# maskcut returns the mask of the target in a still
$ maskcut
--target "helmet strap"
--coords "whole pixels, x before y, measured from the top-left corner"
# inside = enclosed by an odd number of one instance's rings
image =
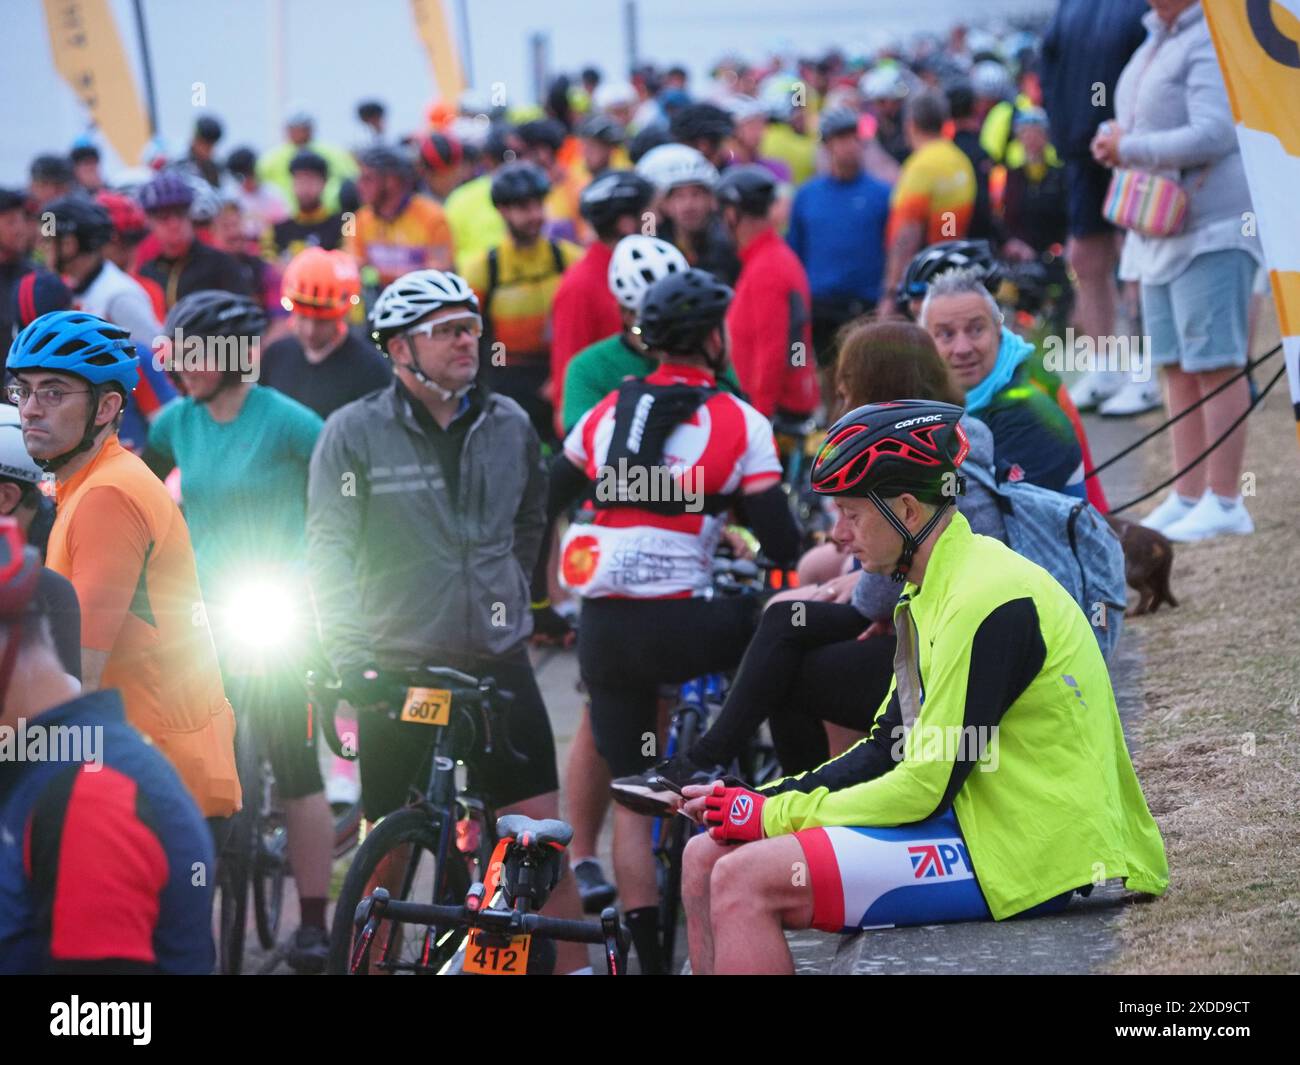
[[[81,441],[74,447],[68,451],[49,459],[34,459],[38,466],[47,473],[54,473],[75,457],[93,448],[96,438],[103,427],[96,426],[95,421],[99,400],[102,396],[101,386],[92,385],[92,404]]]
[[[408,371],[415,377],[418,382],[445,402],[462,399],[474,386],[473,381],[455,391],[447,390],[420,370],[414,359],[410,364],[394,363],[399,367]]]
[[[875,491],[868,493],[867,497],[899,534],[903,541],[903,548],[890,579],[896,583],[901,583],[907,579],[915,553],[929,537],[942,518],[947,508],[953,503],[953,499],[945,499],[937,506],[933,515],[914,536],[886,503]]]

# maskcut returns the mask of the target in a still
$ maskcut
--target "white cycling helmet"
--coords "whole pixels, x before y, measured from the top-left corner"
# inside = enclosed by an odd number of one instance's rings
[[[637,234],[623,237],[614,249],[608,270],[608,282],[611,291],[620,305],[638,314],[646,292],[651,285],[670,274],[686,271],[690,266],[681,251],[672,244],[659,238]]]
[[[593,110],[602,112],[617,107],[634,107],[639,103],[639,97],[633,85],[626,81],[602,81],[597,85],[592,94],[591,101]]]
[[[445,306],[467,306],[475,312],[479,311],[478,298],[468,284],[458,274],[426,268],[406,274],[389,284],[381,293],[370,311],[370,325],[373,337],[382,347],[390,337],[420,322],[423,318]]]
[[[648,151],[636,165],[636,171],[652,183],[660,193],[666,193],[673,189],[684,185],[699,184],[710,190],[714,189],[719,177],[717,169],[697,150],[686,145],[674,143],[660,145]]]
[[[974,92],[977,97],[1001,100],[1010,99],[1014,94],[1014,85],[1008,71],[1001,63],[993,60],[985,60],[974,65],[971,74],[971,81]]]
[[[18,408],[0,402],[0,478],[34,484],[39,483],[45,474],[26,451],[22,435]]]
[[[908,95],[909,87],[907,80],[899,66],[889,62],[876,67],[862,76],[859,82],[859,90],[866,101],[893,99],[902,99]]]

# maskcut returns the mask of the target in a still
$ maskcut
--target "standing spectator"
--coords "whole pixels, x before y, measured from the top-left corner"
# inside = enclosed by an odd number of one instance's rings
[[[543,443],[555,439],[552,385],[550,378],[550,312],[563,275],[583,254],[577,245],[543,236],[545,217],[544,203],[551,187],[546,174],[538,165],[523,161],[507,164],[494,174],[491,191],[493,202],[506,222],[508,236],[502,243],[467,261],[464,279],[477,295],[483,319],[484,372],[493,388],[516,401],[529,416]]]
[[[874,310],[880,297],[884,271],[884,237],[889,214],[890,187],[865,173],[856,114],[847,110],[834,110],[822,115],[821,130],[829,161],[829,173],[813,178],[798,190],[793,203],[787,240],[808,274],[812,298],[812,340],[818,366],[823,370],[823,394],[830,401],[832,392],[827,370],[834,363],[833,337],[848,321]]]
[[[343,243],[343,220],[340,212],[331,212],[324,205],[323,196],[329,175],[328,164],[324,157],[312,151],[304,150],[294,157],[289,166],[297,210],[284,220],[274,225],[268,233],[267,257],[279,261],[284,261],[307,247],[320,247],[326,250],[336,250]]]
[[[286,121],[286,142],[265,153],[257,163],[257,177],[278,187],[292,205],[293,201],[292,177],[289,168],[290,161],[302,150],[309,149],[324,157],[328,161],[330,177],[323,194],[323,202],[331,211],[339,209],[339,186],[344,180],[355,179],[358,174],[357,164],[349,153],[338,147],[314,140],[314,119],[306,112],[298,109]]]
[[[21,191],[0,188],[0,366],[14,336],[14,324],[11,315],[14,302],[14,291],[20,279],[35,268],[30,258],[29,228],[26,213],[27,198]]]
[[[72,148],[69,156],[77,185],[87,193],[94,196],[106,186],[101,170],[101,157],[98,147],[88,140],[79,139]]]
[[[193,291],[215,288],[250,295],[249,279],[243,266],[231,256],[199,241],[189,212],[194,200],[194,190],[179,173],[164,170],[140,191],[140,200],[160,253],[141,267],[141,272],[161,287],[168,308]]]
[[[414,191],[415,176],[412,162],[402,150],[388,145],[376,145],[360,153],[361,170],[358,185],[363,204],[356,217],[355,233],[346,239],[346,249],[362,267],[371,267],[377,272],[379,285],[387,285],[406,272],[425,268],[446,269],[452,262],[452,237],[443,209],[428,197]]]
[[[905,112],[905,125],[908,141],[913,150],[904,163],[891,196],[891,211],[887,237],[888,263],[885,286],[886,293],[895,291],[913,257],[923,247],[940,241],[965,237],[974,208],[976,192],[975,171],[970,161],[958,147],[943,137],[942,130],[948,118],[948,105],[941,93],[931,90],[909,99]],[[893,310],[888,301],[883,307]]]
[[[597,238],[587,249],[580,260],[567,270],[556,292],[551,311],[552,332],[550,366],[556,422],[559,432],[563,405],[562,387],[568,362],[578,352],[599,341],[618,333],[623,325],[619,306],[609,288],[608,275],[614,247],[622,238],[639,232],[655,188],[646,180],[631,170],[605,171],[585,188],[580,203],[583,218],[594,229]]]
[[[768,216],[776,195],[776,180],[763,167],[744,165],[726,169],[715,191],[724,221],[735,239],[742,267],[726,320],[731,342],[729,356],[751,404],[768,419],[804,420],[815,411],[819,396],[812,350],[811,321],[811,296],[807,274],[796,255],[777,233]]]
[[[670,143],[652,149],[638,162],[636,170],[656,187],[659,196],[657,210],[661,217],[657,235],[678,247],[691,266],[706,270],[728,285],[734,284],[740,268],[734,245],[717,211],[713,192],[718,180],[718,171],[698,150],[682,144]]]
[[[291,333],[264,348],[259,380],[311,409],[323,419],[342,406],[391,383],[391,368],[371,343],[348,330],[347,315],[360,300],[360,280],[355,263],[346,253],[314,247],[300,251],[288,265],[283,278],[282,299],[291,312]]]
[[[1160,172],[1180,181],[1190,203],[1182,231],[1164,238],[1128,232],[1120,265],[1121,277],[1140,281],[1144,321],[1155,362],[1165,368],[1168,409],[1174,418],[1202,399],[1204,405],[1172,426],[1174,468],[1182,469],[1204,453],[1248,407],[1249,391],[1244,375],[1212,398],[1208,398],[1246,364],[1248,343],[1248,304],[1263,255],[1256,235],[1245,236],[1241,222],[1252,206],[1227,94],[1201,3],[1190,0],[1151,0],[1152,11],[1142,19],[1149,35],[1122,71],[1116,90],[1117,122],[1104,125],[1092,142],[1092,155],[1100,165]],[[1196,541],[1227,533],[1248,534],[1255,528],[1239,492],[1246,434],[1244,422],[1202,463],[1176,480],[1173,493],[1142,522],[1176,541]]]
[[[224,132],[223,128],[219,120],[209,115],[202,115],[197,118],[187,155],[181,163],[198,174],[213,187],[217,188],[221,182],[221,168],[215,159],[215,149]]]
[[[29,190],[30,196],[36,207],[40,209],[53,200],[66,196],[75,191],[75,181],[72,165],[65,156],[46,154],[35,157],[29,169]]]
[[[1101,211],[1111,173],[1092,158],[1089,146],[1101,122],[1113,116],[1112,103],[1119,74],[1145,36],[1141,20],[1146,5],[1140,0],[1062,0],[1044,38],[1042,54],[1042,89],[1055,145],[1064,162],[1069,193],[1069,242],[1066,255],[1076,279],[1076,329],[1093,340],[1113,336],[1116,328],[1118,233],[1102,216]],[[1121,373],[1088,373],[1070,391],[1079,410],[1089,410],[1117,394],[1127,380]]]

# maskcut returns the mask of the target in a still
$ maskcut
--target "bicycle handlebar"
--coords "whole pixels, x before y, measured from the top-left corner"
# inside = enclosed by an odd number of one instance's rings
[[[486,909],[475,911],[464,905],[440,905],[393,900],[381,901],[374,896],[368,896],[358,907],[354,924],[361,929],[371,917],[394,920],[403,923],[431,925],[464,925],[490,933],[504,935],[533,935],[537,937],[600,945],[606,941],[606,935],[601,923],[558,918],[535,913],[522,913],[516,910]],[[626,925],[619,921],[620,935],[630,938]]]

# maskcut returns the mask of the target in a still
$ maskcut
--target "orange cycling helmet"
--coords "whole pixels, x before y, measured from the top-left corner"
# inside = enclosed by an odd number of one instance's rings
[[[285,271],[282,284],[282,305],[288,310],[309,318],[328,319],[343,317],[360,299],[360,278],[354,260],[343,251],[330,251],[317,247],[311,247],[302,251],[291,260]]]

